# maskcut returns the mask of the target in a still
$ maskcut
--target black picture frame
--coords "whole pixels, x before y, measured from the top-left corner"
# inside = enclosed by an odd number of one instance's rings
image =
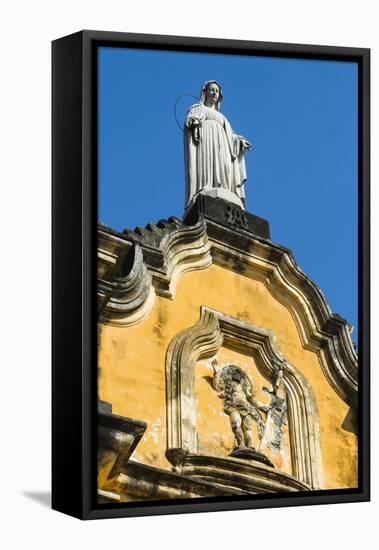
[[[53,254],[52,405],[52,509],[83,519],[89,519],[305,505],[368,501],[370,497],[370,198],[370,49],[292,44],[94,31],[85,30],[52,42],[52,106]],[[97,174],[96,150],[97,142],[97,48],[104,45],[150,49],[268,56],[292,58],[354,61],[358,63],[359,95],[359,203],[359,376],[359,487],[355,489],[327,490],[299,493],[211,499],[186,499],[171,501],[96,505],[96,421],[97,405],[96,390],[97,368],[96,314]]]

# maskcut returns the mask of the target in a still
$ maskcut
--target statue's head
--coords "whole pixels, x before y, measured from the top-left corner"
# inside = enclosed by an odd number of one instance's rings
[[[210,104],[214,103],[216,110],[220,111],[220,106],[223,99],[223,95],[221,85],[215,80],[209,80],[204,83],[201,90],[200,101],[201,103],[205,104],[209,103]]]
[[[243,371],[240,367],[237,366],[232,364],[229,364],[224,367],[221,371],[222,376],[228,378],[230,381],[239,383],[243,380],[245,375]]]

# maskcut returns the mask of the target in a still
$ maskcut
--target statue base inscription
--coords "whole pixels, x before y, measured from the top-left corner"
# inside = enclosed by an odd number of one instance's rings
[[[213,197],[207,194],[198,193],[195,201],[190,208],[186,210],[183,221],[187,225],[192,225],[198,222],[201,217],[212,222],[237,230],[243,230],[262,238],[266,239],[270,239],[270,230],[268,221],[252,214],[243,209],[236,204],[219,197]]]
[[[233,458],[238,458],[244,460],[249,460],[259,462],[271,467],[274,468],[273,463],[262,453],[252,448],[244,447],[237,447],[228,455]]]

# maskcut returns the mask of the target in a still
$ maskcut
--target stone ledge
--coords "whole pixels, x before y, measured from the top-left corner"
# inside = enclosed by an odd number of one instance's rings
[[[196,479],[214,483],[226,490],[233,489],[239,489],[251,494],[273,493],[305,491],[310,491],[309,486],[290,475],[268,466],[247,460],[228,457],[223,458],[211,456],[193,455],[187,455],[184,460],[181,466],[181,474],[184,476],[194,477]]]
[[[243,495],[248,494],[243,489],[221,486],[208,480],[196,479],[192,476],[188,476],[150,466],[136,462],[130,460],[124,464],[118,479],[121,501],[145,499],[169,499],[203,497],[213,497]]]
[[[98,471],[103,479],[104,487],[99,488],[106,489],[119,474],[123,463],[128,460],[141,438],[145,431],[147,426],[145,422],[113,414],[111,404],[104,401],[98,401],[97,427],[98,441]]]

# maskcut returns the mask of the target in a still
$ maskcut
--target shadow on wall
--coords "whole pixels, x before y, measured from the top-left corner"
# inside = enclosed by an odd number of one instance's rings
[[[356,410],[352,408],[350,408],[342,424],[342,427],[344,430],[354,434],[358,436],[358,427]]]

